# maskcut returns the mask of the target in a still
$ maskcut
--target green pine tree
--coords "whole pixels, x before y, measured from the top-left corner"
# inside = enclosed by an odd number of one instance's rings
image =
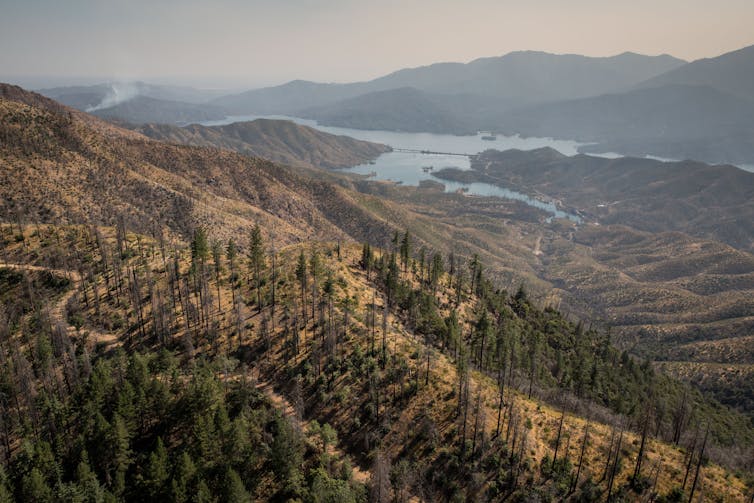
[[[250,496],[237,472],[230,467],[226,472],[224,481],[225,495],[224,501],[228,503],[248,503],[250,500]]]

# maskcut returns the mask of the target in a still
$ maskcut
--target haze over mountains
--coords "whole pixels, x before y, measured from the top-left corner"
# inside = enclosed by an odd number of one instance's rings
[[[641,87],[657,87],[667,85],[682,85],[705,86],[717,89],[721,91],[754,102],[754,66],[752,62],[754,55],[754,46],[750,46],[724,54],[718,57],[701,59],[661,74],[643,83]]]
[[[41,93],[82,110],[90,109],[97,115],[136,124],[199,122],[227,115],[282,114],[314,119],[325,125],[364,129],[463,134],[484,130],[529,136],[547,136],[593,143],[585,151],[646,155],[724,163],[754,163],[754,84],[754,46],[718,56],[689,63],[668,55],[648,56],[631,53],[601,58],[527,51],[515,52],[499,57],[477,59],[468,63],[439,63],[417,68],[404,69],[370,81],[345,84],[316,83],[298,80],[282,85],[222,96],[218,92],[166,86],[134,85],[135,94],[103,107],[115,88],[111,85],[47,89]],[[137,94],[151,100],[131,100]]]
[[[483,58],[467,63],[440,63],[418,68],[404,69],[368,82],[349,84],[324,84],[296,81],[281,86],[250,91],[233,96],[218,98],[213,103],[244,113],[294,113],[305,107],[331,105],[343,100],[371,93],[409,87],[431,94],[454,95],[473,95],[498,100],[508,106],[518,106],[529,103],[588,96],[625,89],[683,64],[681,60],[668,56],[651,57],[627,53],[609,58],[595,58],[573,55],[555,55],[546,53],[526,51],[493,58]],[[291,103],[287,100],[293,93],[298,96]]]

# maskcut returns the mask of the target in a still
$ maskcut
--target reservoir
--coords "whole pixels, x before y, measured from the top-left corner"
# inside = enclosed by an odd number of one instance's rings
[[[580,224],[581,218],[557,207],[554,203],[533,198],[525,194],[486,183],[462,183],[439,179],[431,172],[450,167],[466,170],[470,169],[470,159],[466,156],[476,154],[488,149],[504,151],[510,149],[530,150],[545,147],[550,147],[568,156],[579,154],[578,149],[582,144],[574,141],[497,135],[495,140],[483,139],[484,134],[464,136],[407,132],[362,130],[318,125],[316,121],[287,116],[271,115],[265,116],[247,115],[243,116],[230,116],[220,120],[201,122],[206,126],[222,125],[264,118],[268,119],[287,120],[332,134],[343,135],[362,140],[388,145],[394,149],[418,151],[442,152],[446,154],[432,154],[396,151],[383,154],[372,163],[353,167],[347,171],[365,175],[372,175],[372,179],[389,181],[416,186],[423,180],[431,180],[445,184],[445,192],[455,192],[460,190],[469,195],[496,197],[521,201],[546,212],[556,218],[569,219]]]

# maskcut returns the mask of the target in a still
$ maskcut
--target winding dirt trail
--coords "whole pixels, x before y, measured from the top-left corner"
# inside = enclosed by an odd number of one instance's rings
[[[69,301],[78,291],[75,284],[80,282],[81,276],[77,271],[65,270],[27,264],[9,263],[0,263],[0,268],[4,268],[18,270],[48,272],[55,275],[70,278],[73,283],[70,287],[50,309],[51,323],[59,323],[67,327],[68,335],[74,337],[79,335],[78,330],[67,322],[66,307]],[[311,426],[310,421],[300,420],[297,416],[293,405],[281,394],[276,391],[271,382],[261,381],[255,386],[267,396],[275,407],[282,412],[285,417],[305,431],[309,431]],[[117,335],[101,332],[87,326],[86,331],[92,341],[96,344],[112,345],[118,342]],[[352,468],[352,476],[355,481],[365,484],[369,482],[371,473],[362,469],[354,464]],[[329,454],[340,457],[346,457],[345,453],[335,445],[331,445],[327,447]]]
[[[9,263],[0,263],[0,268],[5,268],[19,270],[47,272],[59,276],[70,278],[73,283],[70,289],[64,293],[58,301],[54,304],[50,310],[51,323],[59,323],[66,327],[69,337],[74,337],[80,334],[75,327],[67,322],[66,307],[69,301],[78,291],[76,287],[76,283],[80,282],[81,277],[78,271],[57,269],[48,267],[25,264]],[[102,344],[107,346],[117,343],[117,337],[113,334],[105,333],[87,326],[86,331],[89,335],[90,339],[96,344]]]

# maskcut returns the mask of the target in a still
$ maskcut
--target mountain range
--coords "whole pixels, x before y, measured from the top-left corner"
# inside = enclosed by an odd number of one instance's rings
[[[462,134],[482,130],[529,136],[544,136],[576,140],[593,145],[582,147],[584,151],[601,152],[615,151],[632,155],[651,155],[681,159],[690,158],[709,162],[754,163],[754,116],[751,112],[754,96],[754,46],[716,57],[687,63],[667,55],[653,57],[627,53],[609,58],[590,58],[572,55],[557,55],[535,52],[516,52],[501,57],[479,59],[466,64],[444,63],[404,70],[367,82],[348,84],[323,84],[300,81],[216,99],[213,103],[241,113],[281,113],[315,119],[326,125],[366,129],[381,129]]]
[[[734,350],[742,371],[750,371],[750,353],[731,333],[750,330],[754,261],[748,251],[677,229],[637,229],[631,214],[677,203],[680,212],[737,189],[733,202],[747,201],[752,180],[734,167],[628,159],[612,161],[585,156],[565,157],[552,150],[488,152],[474,160],[472,175],[494,177],[512,173],[540,194],[552,194],[587,217],[583,225],[560,221],[523,203],[371,181],[318,168],[330,164],[377,155],[386,147],[323,134],[286,122],[260,121],[210,128],[144,127],[165,140],[161,142],[13,86],[0,84],[0,228],[2,297],[9,322],[2,338],[6,388],[11,393],[0,445],[11,459],[11,486],[24,496],[49,484],[60,495],[65,488],[50,475],[85,447],[75,475],[61,474],[58,479],[96,482],[111,491],[123,491],[96,461],[110,459],[99,438],[131,451],[122,476],[132,501],[178,488],[181,476],[171,459],[179,459],[225,495],[231,482],[242,502],[247,488],[260,498],[322,493],[335,484],[340,502],[346,487],[383,478],[389,492],[427,495],[427,499],[600,499],[612,490],[632,501],[653,493],[677,499],[694,458],[700,491],[732,501],[750,497],[745,477],[750,471],[752,391],[743,373],[742,388],[726,388],[739,411],[728,408],[612,344],[635,337],[637,354],[677,337],[684,343],[665,364],[690,363],[682,359]],[[604,311],[621,330],[619,341],[594,318],[572,319],[568,312],[580,303]],[[627,191],[626,218],[613,221],[603,215],[601,205]],[[292,166],[228,150],[255,149],[290,159]],[[44,401],[47,383],[52,397],[60,396],[60,412],[50,413]],[[297,471],[277,469],[295,450]],[[269,446],[240,466],[257,440]],[[709,450],[699,444],[699,429],[709,424]],[[700,192],[688,170],[714,186]],[[395,470],[366,452],[387,452]],[[240,471],[215,470],[226,456]],[[24,429],[24,409],[37,429]],[[569,181],[558,194],[550,180]],[[681,321],[707,331],[705,340]],[[6,341],[29,341],[6,352]],[[718,214],[728,218],[736,208],[721,207]],[[93,410],[90,426],[78,411]],[[64,441],[53,451],[51,436]],[[341,460],[350,453],[358,467]]]
[[[497,57],[482,58],[466,63],[438,63],[422,67],[403,69],[366,82],[332,84],[297,80],[282,85],[226,95],[219,92],[145,84],[106,84],[42,90],[43,94],[81,110],[88,110],[101,117],[137,124],[152,123],[185,124],[221,118],[227,115],[289,115],[313,119],[324,125],[363,129],[460,134],[469,134],[480,130],[527,136],[544,136],[581,141],[583,152],[617,152],[630,155],[649,155],[678,159],[688,158],[716,163],[754,164],[754,113],[754,45],[716,57],[689,62],[667,55],[654,56],[626,53],[610,57],[588,57],[570,54],[560,55],[524,50]]]
[[[584,97],[624,89],[684,64],[682,60],[667,56],[652,57],[629,53],[607,58],[595,58],[573,55],[556,55],[540,52],[525,51],[512,53],[499,57],[478,59],[468,63],[439,63],[422,67],[401,70],[371,81],[349,84],[323,84],[296,80],[282,86],[256,90],[215,99],[213,103],[241,113],[296,113],[308,107],[334,105],[343,100],[377,92],[409,87],[429,94],[478,96],[509,106],[571,98]]]
[[[389,246],[389,237],[399,228],[410,228],[417,246],[481,258],[497,281],[513,290],[523,282],[544,298],[553,298],[577,316],[603,318],[619,330],[619,342],[636,354],[656,358],[681,340],[674,364],[704,370],[707,391],[728,400],[729,385],[718,369],[735,361],[743,375],[754,375],[754,365],[741,343],[754,325],[749,309],[754,266],[751,254],[751,175],[730,166],[712,166],[696,162],[667,163],[630,157],[613,161],[586,156],[566,157],[551,150],[479,154],[469,171],[437,175],[492,183],[556,201],[585,218],[585,225],[575,227],[572,222],[549,221],[548,214],[517,201],[442,193],[429,183],[417,188],[377,182],[319,168],[359,164],[385,151],[386,147],[322,133],[285,121],[257,121],[214,127],[153,125],[127,130],[7,84],[0,89],[2,112],[0,135],[4,169],[0,180],[1,212],[12,221],[78,222],[115,226],[120,220],[138,232],[153,233],[157,227],[186,240],[197,222],[212,227],[219,238],[242,235],[254,221],[274,230],[280,244],[312,239],[355,239]],[[754,390],[743,384],[733,404],[754,404]],[[698,270],[698,264],[722,264]]]

